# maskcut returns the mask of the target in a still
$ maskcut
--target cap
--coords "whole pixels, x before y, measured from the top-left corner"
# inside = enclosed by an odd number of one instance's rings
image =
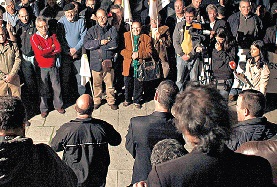
[[[76,6],[70,3],[66,5],[65,5],[63,9],[63,11],[73,10],[75,7]]]

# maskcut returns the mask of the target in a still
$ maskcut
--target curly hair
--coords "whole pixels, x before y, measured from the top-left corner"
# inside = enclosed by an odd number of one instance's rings
[[[18,97],[6,96],[0,96],[0,129],[2,130],[6,130],[15,129],[21,127],[24,123],[26,119],[26,115],[25,108],[22,102]]]
[[[208,86],[196,85],[192,86],[192,85],[186,88],[182,93],[178,94],[174,105],[172,109],[176,122],[176,126],[179,131],[184,134],[185,131],[189,132],[190,135],[200,139],[195,148],[196,149],[200,149],[202,152],[209,153],[221,152],[225,141],[229,138],[230,132],[230,122],[229,111],[227,103],[224,99],[216,89]]]
[[[152,151],[151,158],[150,158],[152,167],[153,166],[176,158],[183,156],[188,153],[188,152],[180,142],[175,139],[165,139],[160,141],[154,146],[154,147]]]

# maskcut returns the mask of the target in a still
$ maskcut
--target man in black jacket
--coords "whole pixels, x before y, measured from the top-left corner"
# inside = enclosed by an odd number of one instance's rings
[[[241,0],[239,4],[239,12],[233,14],[228,18],[228,22],[230,26],[233,37],[235,37],[238,44],[241,49],[249,49],[252,42],[256,40],[261,39],[263,32],[262,34],[263,27],[261,19],[258,16],[251,12],[251,4],[250,0]]]
[[[42,144],[33,144],[33,139],[25,137],[25,132],[26,116],[25,109],[20,99],[16,97],[2,96],[0,99],[0,163],[1,167],[0,176],[1,174],[0,183],[1,187],[7,186],[34,187],[48,187],[52,186],[65,187],[76,187],[77,183],[77,179],[74,173],[58,156],[48,145]]]
[[[63,159],[68,166],[71,167],[77,176],[78,180],[78,187],[84,187],[88,186],[99,187],[104,187],[106,183],[106,176],[108,171],[108,167],[110,163],[110,158],[108,148],[108,144],[115,146],[119,145],[121,142],[121,136],[113,127],[113,126],[102,120],[92,118],[91,115],[93,108],[92,98],[88,94],[84,94],[77,99],[75,107],[77,114],[77,118],[61,126],[57,132],[51,143],[51,147],[56,151],[64,151]]]
[[[258,141],[270,139],[272,137],[277,133],[277,125],[271,123],[267,121],[267,118],[263,116],[265,108],[265,102],[266,104],[265,96],[261,92],[254,90],[244,90],[241,94],[240,92],[237,102],[237,109],[238,123],[233,127],[232,132],[230,139],[227,144],[230,149],[235,150],[242,144],[249,141]]]
[[[190,86],[178,95],[172,110],[176,120],[176,126],[182,133],[187,144],[189,144],[194,148],[191,153],[173,160],[154,166],[148,177],[147,184],[149,187],[182,187],[187,186],[200,187],[205,186],[220,187],[253,186],[257,187],[272,186],[272,178],[271,167],[268,161],[263,158],[255,156],[248,156],[233,152],[224,145],[224,140],[227,140],[229,136],[230,124],[228,107],[227,103],[216,89],[206,86]]]
[[[177,139],[181,141],[183,140],[181,134],[177,132],[177,130],[173,122],[173,117],[170,111],[175,99],[176,95],[178,92],[178,88],[175,83],[169,80],[161,82],[156,91],[154,99],[155,103],[155,110],[151,115],[145,116],[135,117],[131,119],[127,135],[126,136],[126,149],[128,150],[135,160],[134,167],[133,166],[132,184],[142,180],[146,180],[148,175],[151,170],[151,164],[150,160],[151,152],[155,144],[161,140],[170,138]]]
[[[15,27],[15,31],[17,39],[17,43],[20,50],[20,52],[22,56],[22,61],[21,66],[22,78],[24,82],[22,97],[24,103],[28,104],[28,109],[30,106],[31,110],[29,111],[35,111],[33,107],[38,106],[38,90],[36,77],[35,70],[35,64],[34,53],[31,46],[30,39],[32,35],[36,32],[36,29],[35,24],[33,20],[30,20],[29,15],[26,9],[25,8],[21,8],[18,13],[19,13],[19,19]]]
[[[119,106],[115,104],[115,90],[113,85],[114,75],[114,65],[113,59],[115,52],[115,50],[118,46],[118,36],[116,28],[108,23],[107,13],[102,9],[98,9],[96,13],[97,20],[97,24],[89,29],[86,34],[84,38],[84,48],[90,51],[90,68],[92,71],[93,85],[94,99],[93,97],[94,103],[94,109],[98,109],[101,105],[102,94],[103,90],[102,87],[102,83],[105,82],[106,88],[106,95],[107,95],[106,99],[108,104],[112,110],[117,110]],[[106,68],[104,68],[108,66],[102,65],[107,61],[110,65]]]

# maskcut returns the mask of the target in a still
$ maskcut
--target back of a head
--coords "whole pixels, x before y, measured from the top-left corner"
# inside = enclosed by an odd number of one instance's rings
[[[93,102],[92,97],[88,94],[84,94],[82,95],[78,98],[76,102],[75,109],[78,113],[80,115],[88,115],[90,116],[93,110]]]
[[[195,148],[207,153],[218,152],[222,150],[224,145],[224,141],[229,138],[230,130],[230,126],[229,111],[227,103],[224,99],[216,89],[208,86],[200,86],[189,86],[182,92],[178,94],[174,105],[172,109],[172,112],[176,119],[176,126],[180,132],[184,134],[185,131],[189,132],[190,135],[196,137],[199,141]]]
[[[165,139],[160,141],[159,141],[153,148],[150,160],[151,160],[151,165],[154,166],[161,163],[183,156],[188,153],[187,151],[181,143],[175,139]]]
[[[264,95],[260,92],[256,90],[243,90],[239,95],[239,97],[242,97],[241,108],[245,108],[249,110],[250,116],[255,117],[262,117],[264,113],[266,106],[266,99]]]
[[[160,83],[156,91],[158,95],[157,101],[166,109],[170,110],[173,105],[177,94],[178,94],[179,90],[177,86],[173,81],[169,80],[165,80]]]
[[[18,97],[6,96],[1,96],[0,99],[0,130],[9,130],[16,129],[20,127],[23,127],[23,125],[26,119],[26,114],[25,109],[22,102]]]

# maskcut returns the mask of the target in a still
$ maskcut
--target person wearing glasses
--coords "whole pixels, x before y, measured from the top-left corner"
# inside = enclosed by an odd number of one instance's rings
[[[227,20],[230,26],[233,37],[235,37],[239,45],[239,48],[244,49],[249,49],[253,41],[260,39],[262,39],[262,33],[263,27],[261,19],[258,16],[251,12],[251,4],[250,0],[241,0],[239,4],[239,9],[240,11],[231,15]]]
[[[97,21],[97,25],[93,26],[88,30],[84,39],[84,48],[90,51],[90,68],[92,71],[93,82],[93,86],[94,98],[93,96],[94,104],[94,109],[98,109],[101,105],[102,91],[103,93],[102,84],[104,80],[106,87],[106,95],[107,95],[106,99],[108,104],[112,110],[117,110],[118,106],[115,103],[115,90],[113,85],[114,75],[114,67],[115,63],[113,59],[116,51],[115,50],[118,46],[118,34],[116,28],[108,23],[107,14],[105,10],[100,8],[96,13]]]
[[[141,22],[133,22],[131,31],[124,33],[125,48],[120,52],[124,59],[123,62],[123,70],[122,75],[124,76],[125,96],[125,100],[123,104],[126,107],[133,103],[134,104],[134,108],[141,109],[141,102],[143,94],[143,82],[138,80],[138,69],[140,64],[145,60],[151,58],[152,54],[152,50],[151,37],[146,34],[141,33]]]
[[[51,82],[51,86],[53,91],[53,103],[54,107],[59,113],[63,114],[66,112],[63,108],[63,103],[61,94],[61,90],[59,74],[58,69],[56,66],[56,60],[57,56],[61,51],[61,47],[59,42],[55,34],[50,35],[48,31],[48,24],[45,18],[40,16],[35,20],[36,27],[38,31],[31,37],[31,42],[32,48],[34,52],[36,61],[40,70],[40,94],[41,100],[40,105],[41,117],[46,118],[49,112],[48,101],[50,97],[50,93],[51,87],[50,89],[49,81]]]
[[[18,14],[18,13],[15,8],[15,2],[12,0],[6,0],[6,11],[3,15],[3,20],[7,22],[8,23],[12,23],[10,24],[14,27],[15,26],[18,19],[19,19]]]
[[[58,38],[61,44],[62,52],[61,51],[62,62],[60,71],[61,73],[61,78],[63,98],[68,102],[75,102],[76,98],[85,93],[85,87],[81,85],[81,76],[79,75],[80,71],[82,50],[85,35],[87,30],[85,24],[85,20],[76,16],[75,5],[70,3],[64,6],[63,10],[65,14],[58,22],[57,28]]]

